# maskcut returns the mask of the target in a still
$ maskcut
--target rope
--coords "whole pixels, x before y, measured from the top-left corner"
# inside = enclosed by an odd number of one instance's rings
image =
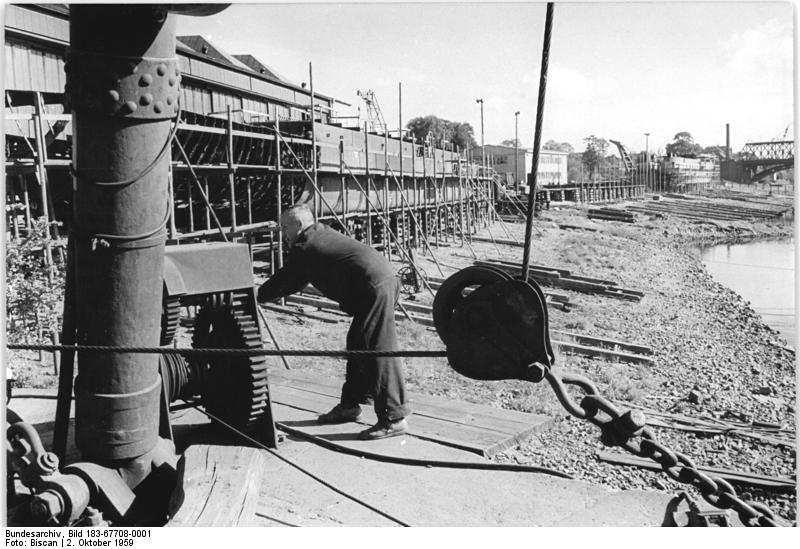
[[[9,344],[5,347],[10,350],[40,350],[50,352],[62,351],[152,354],[160,355],[177,354],[188,357],[217,355],[238,356],[281,356],[351,358],[370,357],[391,357],[410,358],[447,357],[447,350],[427,350],[411,351],[389,350],[303,350],[208,348],[137,347],[133,346],[127,347],[96,345],[64,345],[42,344]]]
[[[552,2],[548,2],[547,7],[542,55],[535,130],[534,148],[532,153],[531,184],[529,189],[528,206],[526,221],[525,240],[521,275],[523,281],[528,279],[530,259],[530,249],[535,209],[535,203],[537,176],[542,129],[547,78],[554,6]]]
[[[305,474],[311,478],[335,492],[401,526],[409,527],[410,525],[348,493],[334,486],[330,483],[312,473],[306,469],[294,463],[282,456],[276,451],[270,448],[230,425],[201,408],[195,403],[194,407],[209,418],[218,422],[239,436],[253,443],[259,447],[290,466]]]

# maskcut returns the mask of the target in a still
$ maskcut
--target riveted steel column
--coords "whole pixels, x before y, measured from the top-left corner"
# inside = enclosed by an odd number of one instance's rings
[[[150,5],[108,5],[72,4],[70,20],[70,50],[66,66],[68,91],[73,111],[75,187],[77,343],[83,345],[158,346],[166,217],[168,210],[168,170],[171,128],[170,121],[178,113],[179,77],[175,52],[175,18],[162,7]],[[158,439],[160,381],[157,355],[83,352],[79,354],[79,374],[76,381],[76,444],[86,459],[106,460],[138,457],[153,449]]]

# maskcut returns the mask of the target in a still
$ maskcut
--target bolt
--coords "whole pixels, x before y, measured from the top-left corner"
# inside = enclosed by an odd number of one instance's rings
[[[118,91],[113,89],[112,90],[108,90],[108,94],[111,100],[117,103],[120,99],[120,95]]]
[[[141,95],[140,101],[141,105],[145,106],[151,104],[153,101],[153,95],[149,93],[147,93],[142,96]]]
[[[53,518],[58,518],[63,511],[63,503],[60,497],[55,492],[49,491],[45,491],[34,498],[30,505],[30,511],[32,516],[43,521],[47,521]]]
[[[156,71],[159,76],[165,76],[167,69],[166,65],[162,63],[156,67]]]
[[[125,104],[128,110],[132,113],[136,111],[138,107],[138,106],[135,101],[131,100],[129,100],[125,102]]]
[[[153,78],[151,74],[145,74],[141,76],[139,83],[141,87],[145,87],[150,85],[153,81]]]
[[[620,418],[621,425],[628,433],[634,434],[638,431],[646,426],[646,417],[642,411],[638,410],[630,410],[621,415]]]
[[[156,114],[160,113],[163,111],[164,105],[161,101],[154,103],[153,109]]]
[[[51,474],[57,471],[59,463],[58,457],[54,453],[50,452],[46,452],[37,457],[37,464],[42,472],[45,474]]]

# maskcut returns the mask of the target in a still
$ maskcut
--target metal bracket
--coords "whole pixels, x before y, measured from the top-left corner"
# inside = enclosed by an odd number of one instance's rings
[[[69,102],[73,110],[90,114],[141,119],[169,119],[174,117],[179,110],[180,74],[177,57],[163,58],[118,56],[69,50],[65,67],[67,79],[65,89]]]

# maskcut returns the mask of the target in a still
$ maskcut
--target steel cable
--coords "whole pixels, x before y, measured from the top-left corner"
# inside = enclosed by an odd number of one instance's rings
[[[447,356],[446,350],[427,350],[411,351],[389,350],[343,350],[251,349],[216,348],[181,348],[159,347],[125,347],[98,345],[65,345],[43,344],[7,344],[6,348],[10,350],[39,350],[51,352],[62,351],[123,353],[144,354],[180,354],[188,357],[199,356],[224,355],[233,356],[277,356],[355,358],[365,357],[433,358]]]
[[[527,280],[530,261],[530,250],[535,209],[535,203],[537,176],[542,129],[548,68],[554,4],[550,1],[547,6],[541,64],[541,68],[538,97],[534,145],[532,156],[532,166],[530,174],[531,181],[529,186],[528,209],[526,220],[525,239],[522,269],[522,280]]]

